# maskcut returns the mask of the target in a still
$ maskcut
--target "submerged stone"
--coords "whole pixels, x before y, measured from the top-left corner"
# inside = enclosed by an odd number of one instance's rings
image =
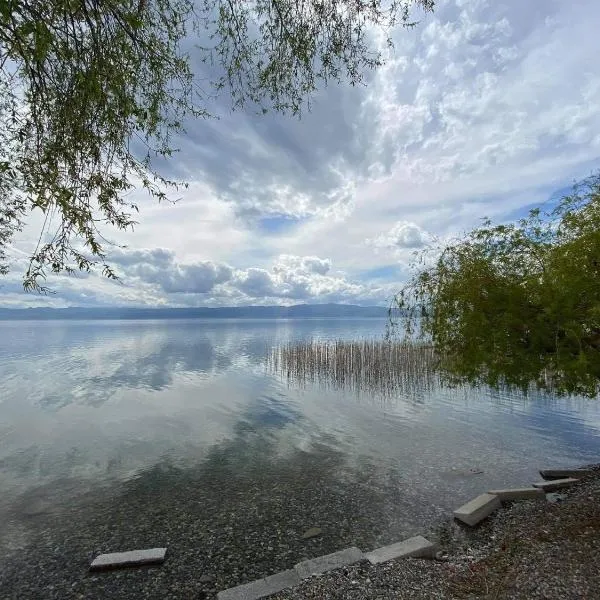
[[[268,577],[219,592],[217,596],[217,600],[256,600],[276,593],[300,583],[300,579],[295,570],[292,569],[277,573]]]
[[[317,527],[312,527],[303,533],[302,538],[304,539],[308,539],[319,536],[322,532],[321,528]]]
[[[150,549],[138,550],[124,552],[101,554],[93,560],[90,566],[90,570],[95,570],[119,568],[162,563],[165,560],[166,548],[154,548]]]

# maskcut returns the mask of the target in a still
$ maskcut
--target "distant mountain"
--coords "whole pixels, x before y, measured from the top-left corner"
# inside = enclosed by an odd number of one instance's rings
[[[387,307],[332,304],[303,304],[286,307],[282,306],[261,306],[202,308],[128,308],[118,307],[98,308],[74,307],[57,309],[51,308],[0,309],[0,320],[79,320],[182,319],[205,318],[228,318],[232,319],[249,318],[269,319],[288,318],[387,318]]]

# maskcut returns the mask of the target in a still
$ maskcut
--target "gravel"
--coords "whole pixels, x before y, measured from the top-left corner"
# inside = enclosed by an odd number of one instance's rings
[[[272,442],[250,430],[241,432],[233,447],[231,442],[215,446],[208,458],[200,464],[184,466],[167,463],[145,471],[129,482],[81,491],[73,482],[59,482],[24,496],[6,510],[9,520],[0,519],[0,598],[31,599],[112,598],[126,599],[215,598],[217,591],[245,583],[294,567],[298,562],[355,545],[366,551],[419,532],[438,515],[436,507],[426,507],[414,518],[414,500],[401,474],[367,461],[347,472],[347,457],[322,439],[304,450],[278,452],[276,437]],[[164,565],[90,574],[88,565],[98,554],[167,546]],[[302,537],[313,528],[320,528],[320,534],[309,537]]]
[[[600,571],[598,567],[600,556],[600,465],[591,465],[596,474],[548,502],[540,501],[519,501],[505,506],[472,530],[449,520],[427,533],[428,539],[437,539],[441,546],[440,560],[406,559],[375,565],[365,562],[309,579],[296,588],[272,596],[269,600],[332,599],[380,600],[425,599],[561,599],[595,599],[600,597]]]
[[[360,485],[335,478],[341,462],[325,445],[317,457],[314,450],[286,458],[286,470],[277,462],[240,469],[230,456],[217,453],[204,466],[183,470],[163,465],[110,492],[91,491],[68,498],[60,510],[22,513],[15,521],[28,532],[17,549],[5,547],[0,559],[0,599],[108,598],[134,599],[215,598],[218,591],[290,568],[297,562],[355,545],[366,551],[420,533],[441,543],[440,560],[403,559],[374,566],[365,561],[309,579],[296,588],[270,597],[274,600],[318,599],[489,598],[598,598],[600,543],[600,472],[570,489],[555,495],[552,502],[522,501],[502,508],[473,530],[446,519],[430,519],[431,528],[398,536],[403,506],[401,483],[393,477],[385,484],[397,490],[398,504],[390,507],[373,478],[373,465],[365,465]],[[167,559],[161,567],[149,567],[90,574],[89,563],[99,553],[168,546]],[[319,527],[323,534],[304,540],[303,534],[312,527]]]

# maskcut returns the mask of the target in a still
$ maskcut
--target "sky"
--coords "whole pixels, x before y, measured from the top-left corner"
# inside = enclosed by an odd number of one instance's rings
[[[55,294],[44,296],[22,292],[21,279],[39,234],[40,218],[35,214],[9,248],[13,261],[10,273],[0,280],[0,306],[221,306],[336,302],[367,305],[386,304],[412,273],[414,254],[436,240],[448,240],[479,225],[486,215],[498,223],[523,216],[531,208],[569,190],[574,181],[594,173],[600,166],[600,43],[597,33],[600,20],[600,4],[595,0],[562,1],[554,0],[440,0],[433,14],[413,13],[422,21],[412,30],[399,28],[392,33],[395,45],[384,66],[366,77],[366,86],[330,85],[312,96],[312,109],[299,119],[279,114],[256,115],[254,110],[232,112],[230,98],[223,96],[207,107],[219,118],[186,122],[186,134],[173,140],[180,151],[160,167],[163,175],[188,182],[189,186],[171,195],[178,202],[158,204],[139,191],[131,194],[141,207],[135,232],[106,231],[108,239],[127,248],[109,247],[108,260],[121,276],[118,283],[93,273],[47,279]]]

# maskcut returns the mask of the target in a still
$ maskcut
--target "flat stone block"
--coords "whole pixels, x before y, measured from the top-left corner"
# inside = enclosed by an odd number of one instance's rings
[[[164,561],[167,548],[153,548],[151,549],[137,550],[124,552],[101,554],[93,560],[90,566],[90,570],[97,570],[119,568],[152,564],[160,564]]]
[[[528,488],[518,488],[495,490],[490,490],[488,493],[499,497],[501,501],[525,500],[530,499],[545,499],[545,494],[543,490],[535,487],[530,487]]]
[[[222,591],[217,594],[217,600],[256,600],[276,593],[299,584],[301,580],[295,569],[290,569],[255,581]]]
[[[418,557],[434,557],[437,550],[436,544],[431,542],[422,536],[416,536],[406,540],[390,545],[382,547],[365,554],[365,556],[373,565],[397,558]]]
[[[587,477],[594,474],[594,471],[590,470],[582,469],[549,469],[545,470],[540,470],[540,474],[544,480],[551,480],[567,478],[580,478]]]
[[[294,567],[299,577],[303,579],[315,574],[319,574],[350,564],[357,562],[365,558],[362,552],[357,547],[352,547],[327,555],[304,561],[299,563]]]
[[[485,518],[495,510],[501,507],[501,503],[500,498],[496,495],[485,493],[470,501],[453,512],[454,517],[472,527]]]
[[[568,487],[579,482],[579,479],[571,478],[562,479],[547,481],[538,482],[533,484],[534,487],[542,489],[545,492],[549,492]]]

